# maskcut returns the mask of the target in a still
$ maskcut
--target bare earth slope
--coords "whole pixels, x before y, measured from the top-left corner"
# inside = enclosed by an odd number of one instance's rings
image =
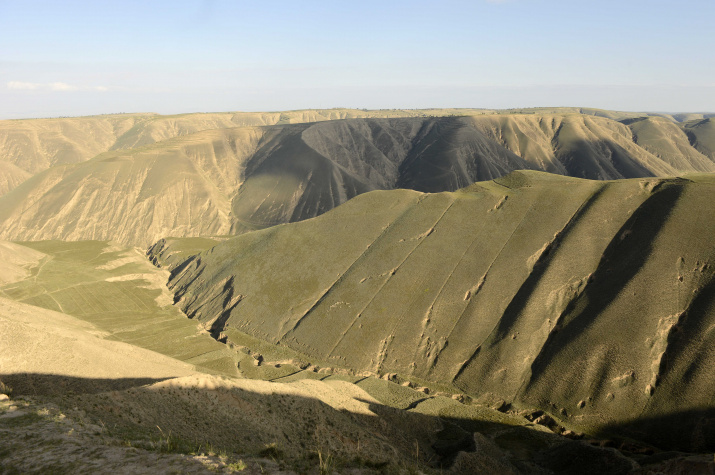
[[[625,122],[633,133],[633,141],[647,151],[658,157],[677,170],[684,170],[689,169],[701,172],[713,172],[713,157],[704,154],[692,145],[687,134],[689,129],[686,127],[682,128],[672,122],[662,118],[649,117],[641,119],[635,119]],[[712,122],[708,118],[705,122]]]
[[[653,114],[641,113],[631,113],[579,108],[538,108],[501,111],[474,109],[382,110],[337,109],[264,112],[195,113],[165,116],[154,114],[125,114],[67,118],[46,119],[0,120],[0,161],[11,163],[32,175],[53,165],[82,162],[108,150],[136,148],[172,138],[211,129],[313,122],[360,118],[394,118],[464,116],[498,115],[581,115],[619,121],[648,117]],[[697,114],[687,114],[673,115],[659,114],[672,123],[684,121],[696,122],[706,122],[711,115]]]
[[[148,117],[147,114],[117,115],[54,119],[11,120],[0,121],[0,161],[11,163],[31,174],[44,170],[52,166],[81,162],[109,149],[115,142],[117,138]]]
[[[91,378],[167,378],[195,374],[193,366],[154,352],[127,343],[102,339],[109,335],[91,324],[75,317],[0,297],[0,344],[2,348],[0,355],[0,374],[17,373],[42,373]]]
[[[391,372],[451,385],[475,397],[546,410],[584,431],[624,434],[665,446],[693,450],[713,450],[713,422],[715,323],[714,222],[711,210],[715,189],[712,175],[605,182],[589,181],[522,171],[454,193],[424,194],[406,190],[368,193],[317,219],[245,234],[222,243],[175,268],[170,284],[186,313],[230,337],[232,328],[340,366],[379,373]]]
[[[156,115],[140,123],[119,137],[111,150],[134,148],[180,136],[191,134],[203,130],[240,127],[252,127],[328,121],[358,118],[426,117],[431,116],[439,117],[444,116],[479,114],[490,112],[486,110],[470,109],[390,110],[320,109],[268,112],[241,112],[184,114],[172,116],[164,116]]]
[[[139,149],[130,153],[110,152],[76,166],[54,167],[33,177],[1,198],[0,219],[4,224],[2,236],[28,240],[53,239],[79,240],[84,239],[111,239],[141,245],[154,236],[228,233],[230,227],[229,214],[230,204],[222,185],[225,181],[234,187],[239,180],[240,169],[235,162],[240,159],[240,151],[232,150],[219,131],[208,131],[203,144],[208,145],[208,152],[201,157],[212,161],[213,169],[201,170],[202,160],[189,158],[194,150],[194,141],[185,141],[180,148],[168,142],[157,149]],[[224,144],[229,150],[228,154],[221,154]],[[214,155],[214,148],[221,149]],[[250,144],[251,136],[245,140]]]
[[[107,152],[77,165],[58,165],[36,175],[0,198],[0,239],[114,239],[126,244],[146,246],[165,236],[198,236],[235,234],[317,216],[362,193],[376,189],[407,188],[428,192],[454,191],[476,181],[496,178],[517,169],[534,169],[593,179],[633,178],[715,170],[715,162],[691,146],[689,135],[674,123],[661,118],[631,119],[628,125],[605,118],[578,114],[552,115],[516,114],[463,117],[332,120],[312,123],[206,130],[137,148]],[[180,135],[188,131],[175,123],[160,130]],[[227,126],[225,120],[209,124],[212,115],[207,114],[203,123],[194,118],[192,124]],[[709,131],[702,124],[697,127],[700,143],[707,143]],[[146,132],[149,122],[167,125],[168,117],[140,122]]]
[[[303,110],[279,112],[245,112],[199,113],[164,116],[156,114],[124,114],[69,118],[12,120],[0,121],[0,195],[8,191],[30,176],[53,166],[82,162],[106,151],[136,148],[177,137],[191,134],[205,130],[237,127],[312,122],[351,118],[386,117],[411,117],[444,116],[485,113],[490,111],[467,109],[411,110],[376,110],[331,109],[327,110]],[[23,177],[18,171],[29,174]]]
[[[455,189],[479,179],[489,179],[530,165],[522,159],[463,124],[461,119],[355,119],[355,120],[254,128],[250,127],[206,131],[128,151],[109,152],[75,166],[54,167],[33,177],[0,199],[1,237],[9,239],[113,239],[126,243],[145,246],[164,236],[187,236],[229,234],[317,216],[361,193],[402,185],[435,190]],[[444,130],[451,134],[463,134],[456,142],[443,141]],[[433,167],[444,170],[435,175]]]
[[[554,173],[590,179],[612,179],[670,175],[687,172],[715,172],[715,163],[692,147],[685,134],[677,124],[662,118],[642,118],[626,120],[622,123],[604,118],[570,114],[550,115],[481,116],[473,118],[475,126],[512,151],[535,165],[537,169]]]
[[[13,164],[8,162],[0,161],[0,196],[13,189],[30,177],[32,175]]]

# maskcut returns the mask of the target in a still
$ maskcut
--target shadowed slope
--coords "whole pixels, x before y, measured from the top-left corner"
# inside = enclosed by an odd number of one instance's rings
[[[133,150],[108,152],[78,165],[52,168],[33,177],[0,199],[0,237],[11,239],[113,239],[125,243],[145,246],[164,236],[216,235],[234,233],[317,216],[366,191],[394,187],[397,181],[421,173],[416,165],[407,166],[402,176],[401,164],[411,157],[422,156],[433,140],[423,131],[446,127],[471,136],[468,140],[431,147],[429,160],[438,163],[446,170],[459,171],[460,180],[434,175],[414,184],[428,189],[453,189],[477,179],[488,178],[528,164],[468,127],[462,119],[444,118],[440,119],[365,119],[255,128],[249,127],[206,131]]]
[[[368,193],[317,219],[242,235],[204,252],[173,271],[170,285],[187,314],[207,324],[222,314],[223,334],[230,338],[232,328],[339,366],[378,373],[389,372],[448,384],[487,400],[502,400],[553,412],[581,430],[594,431],[630,420],[634,414],[651,417],[711,406],[715,384],[712,373],[704,370],[714,363],[707,344],[714,322],[712,294],[715,224],[709,211],[715,192],[712,176],[693,176],[689,179],[645,179],[616,182],[595,182],[522,171],[457,192],[428,195],[406,190]],[[652,427],[651,439],[672,429],[666,424]],[[683,424],[683,433],[692,434],[700,419]],[[688,448],[713,450],[694,442]]]
[[[502,175],[514,169],[529,168],[528,164],[475,130],[463,118],[440,118],[436,119],[359,119],[284,127],[264,142],[246,166],[246,180],[233,201],[233,212],[239,223],[251,229],[310,218],[321,214],[362,193],[376,189],[407,188],[438,191],[455,190],[469,183]]]
[[[398,187],[428,192],[453,191],[466,186],[476,181],[484,181],[502,176],[513,170],[533,168],[528,162],[491,140],[478,130],[472,127],[471,120],[464,118],[438,121],[432,124],[425,124],[420,132],[420,141],[413,147],[400,167],[400,176],[397,182]]]
[[[710,119],[698,120],[684,124],[683,129],[687,135],[691,145],[704,155],[715,161],[715,121],[714,123],[711,117]]]
[[[302,138],[302,133],[307,126],[287,126],[277,130],[251,158],[246,167],[247,178],[232,203],[232,211],[239,224],[250,229],[259,229],[267,226],[314,217],[327,211],[359,194],[373,189],[368,181],[353,175],[307,145]]]
[[[0,121],[0,161],[12,163],[29,173],[34,174],[55,165],[78,163],[110,150],[129,149],[148,145],[175,137],[212,129],[262,126],[279,124],[302,123],[354,118],[387,117],[415,117],[464,115],[491,112],[475,109],[385,110],[328,109],[324,110],[304,110],[277,112],[244,112],[196,113],[164,116],[156,114],[127,114],[94,116],[70,118],[10,120]]]

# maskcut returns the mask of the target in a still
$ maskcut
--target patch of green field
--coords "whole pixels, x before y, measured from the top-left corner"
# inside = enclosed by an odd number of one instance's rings
[[[163,285],[168,274],[151,265],[142,254],[132,249],[118,247],[107,242],[91,241],[75,242],[42,241],[20,243],[25,246],[47,254],[27,279],[0,287],[3,295],[21,302],[68,314],[91,323],[109,334],[107,338],[132,344],[194,364],[203,371],[220,373],[232,376],[238,376],[236,353],[214,339],[173,305],[171,296]]]

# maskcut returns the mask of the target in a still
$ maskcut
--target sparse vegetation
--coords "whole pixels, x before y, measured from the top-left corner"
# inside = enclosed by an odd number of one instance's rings
[[[328,452],[323,452],[320,448],[317,452],[319,463],[319,467],[320,475],[331,475],[335,467],[335,461],[332,454]]]
[[[12,394],[12,388],[4,383],[0,380],[0,394],[5,394],[3,395],[11,396]]]
[[[277,443],[273,442],[265,445],[263,449],[261,449],[258,453],[259,456],[263,457],[276,459],[280,458],[283,454],[282,450],[278,447]]]

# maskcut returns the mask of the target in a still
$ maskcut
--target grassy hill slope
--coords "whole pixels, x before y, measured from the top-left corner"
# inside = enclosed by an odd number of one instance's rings
[[[172,305],[172,298],[164,286],[168,274],[151,265],[141,253],[111,243],[94,241],[66,243],[55,241],[9,243],[0,241],[0,257],[5,252],[15,256],[14,262],[5,260],[0,265],[1,274],[14,277],[0,281],[0,297],[4,302],[0,320],[6,320],[7,335],[36,334],[37,338],[11,337],[1,346],[0,371],[52,373],[88,377],[110,377],[129,376],[129,370],[116,371],[111,365],[79,363],[85,350],[106,360],[119,351],[125,362],[132,358],[139,358],[148,350],[185,362],[166,369],[197,367],[199,371],[236,376],[236,355],[199,328]],[[124,345],[103,344],[97,339],[83,339],[71,333],[75,330],[118,342]],[[149,377],[156,368],[146,367],[142,376]],[[69,328],[64,336],[52,326]],[[160,374],[179,376],[189,374],[184,371]],[[169,363],[158,358],[152,358],[159,364]]]
[[[472,403],[469,398],[400,385],[395,381],[353,375],[287,360],[288,348],[271,348],[255,339],[250,347],[219,343],[209,335],[210,327],[189,319],[175,308],[163,283],[167,273],[152,266],[138,252],[104,242],[89,241],[70,243],[50,241],[27,243],[0,242],[2,257],[0,273],[6,277],[0,286],[0,413],[0,471],[31,472],[66,470],[127,472],[166,470],[209,474],[211,468],[259,473],[281,470],[285,473],[354,470],[358,473],[453,472],[547,473],[560,465],[564,451],[578,460],[570,466],[585,468],[612,466],[620,473],[638,466],[634,458],[578,440],[557,435],[564,428],[535,419],[531,414],[510,414]],[[208,245],[208,241],[192,240],[183,249]]]
[[[190,259],[174,270],[170,284],[186,313],[230,337],[232,328],[338,366],[381,374],[389,372],[450,385],[475,397],[545,410],[565,420],[568,425],[590,432],[609,431],[669,446],[698,450],[712,450],[713,379],[715,294],[714,254],[715,222],[709,210],[715,194],[712,175],[607,182],[587,181],[522,170],[491,182],[481,182],[454,193],[424,194],[407,190],[370,192],[316,219],[246,234],[226,241]]]

